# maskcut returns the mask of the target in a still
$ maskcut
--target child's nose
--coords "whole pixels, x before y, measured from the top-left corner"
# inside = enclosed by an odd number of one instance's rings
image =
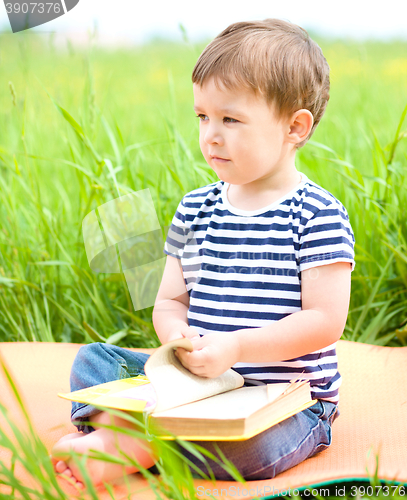
[[[223,139],[222,135],[221,135],[218,127],[214,124],[208,124],[205,131],[204,132],[204,141],[208,144],[221,144],[223,143]]]

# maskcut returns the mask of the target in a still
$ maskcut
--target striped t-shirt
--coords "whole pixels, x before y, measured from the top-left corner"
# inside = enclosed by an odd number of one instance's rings
[[[164,252],[181,260],[183,274],[189,296],[188,323],[201,334],[261,327],[301,310],[301,271],[314,267],[337,262],[349,262],[354,267],[354,238],[346,210],[334,196],[301,174],[302,182],[284,197],[264,208],[253,211],[241,210],[230,205],[227,197],[228,183],[219,181],[193,191],[184,196],[177,209],[167,236]],[[338,371],[335,343],[325,348],[294,359],[268,363],[238,363],[233,366],[249,383],[274,383],[301,378],[310,380],[313,399],[324,399],[337,403],[341,378]]]

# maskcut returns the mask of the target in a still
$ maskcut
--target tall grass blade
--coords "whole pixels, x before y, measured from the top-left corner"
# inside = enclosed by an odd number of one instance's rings
[[[382,283],[386,276],[391,264],[393,260],[393,256],[392,254],[383,268],[381,273],[374,286],[373,287],[371,292],[363,308],[361,313],[353,330],[352,336],[352,340],[357,341],[359,336],[358,335],[359,331],[362,327],[363,323],[367,316],[373,302],[376,297]]]

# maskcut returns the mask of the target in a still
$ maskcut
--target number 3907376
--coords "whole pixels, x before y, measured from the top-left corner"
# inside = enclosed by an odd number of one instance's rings
[[[56,2],[56,3],[52,2],[42,3],[21,3],[14,2],[16,3],[6,3],[6,9],[7,13],[32,13],[36,12],[41,14],[42,13],[48,13],[52,12],[56,13],[60,13],[61,7],[60,3]]]

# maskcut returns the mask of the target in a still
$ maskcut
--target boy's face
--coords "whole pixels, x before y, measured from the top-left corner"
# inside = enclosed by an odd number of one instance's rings
[[[294,146],[286,140],[290,127],[288,119],[278,119],[273,107],[264,98],[244,89],[230,90],[223,86],[217,87],[212,77],[202,87],[198,84],[193,84],[194,98],[194,108],[200,119],[200,146],[205,159],[209,165],[216,173],[220,179],[231,184],[242,185],[255,184],[285,173],[288,166],[293,167],[293,162],[291,152]]]

